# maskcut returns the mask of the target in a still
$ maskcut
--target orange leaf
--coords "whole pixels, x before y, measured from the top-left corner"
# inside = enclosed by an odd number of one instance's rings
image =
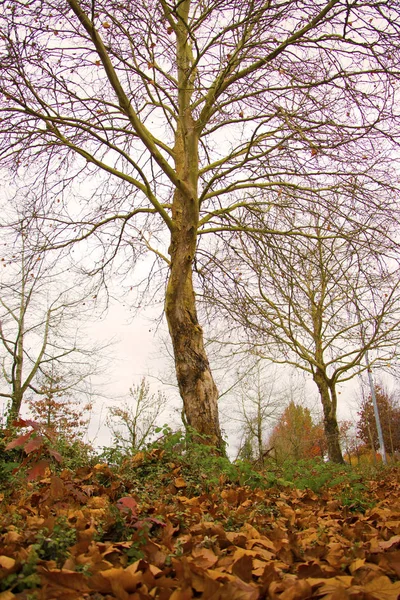
[[[16,596],[10,591],[3,591],[5,592],[0,592],[0,600],[12,600],[16,599]]]
[[[137,561],[125,569],[121,568],[112,568],[102,572],[102,576],[110,582],[113,593],[120,600],[129,600],[130,592],[134,592],[141,581],[142,583],[143,573],[136,570],[140,561]]]
[[[179,477],[174,479],[174,484],[177,489],[178,487],[178,489],[187,487],[187,484],[183,478]]]
[[[356,559],[349,565],[349,569],[352,575],[356,570],[357,570],[364,566],[365,562],[366,562],[365,559]]]
[[[16,560],[15,559],[7,556],[1,555],[0,558],[0,567],[5,569],[8,570],[12,569],[14,566],[16,562]]]
[[[169,600],[191,600],[193,597],[193,593],[191,588],[187,588],[183,589],[179,588],[173,592],[169,598]]]

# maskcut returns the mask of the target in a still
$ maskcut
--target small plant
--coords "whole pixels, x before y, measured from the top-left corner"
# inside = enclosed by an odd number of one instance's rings
[[[0,590],[9,590],[18,593],[28,589],[34,589],[40,585],[40,578],[37,572],[37,565],[42,561],[55,561],[58,568],[61,568],[69,554],[69,548],[76,543],[76,530],[69,526],[68,521],[64,517],[60,517],[56,521],[51,531],[46,528],[39,530],[36,535],[34,543],[30,547],[28,556],[19,572],[10,574],[1,581]]]
[[[55,561],[58,567],[61,568],[69,554],[69,548],[76,543],[76,530],[69,525],[68,521],[64,517],[60,517],[56,521],[52,531],[50,531],[46,528],[39,531],[36,537],[36,542],[33,547],[41,560],[51,560]]]
[[[20,447],[25,455],[24,459],[18,468],[29,466],[30,467],[27,473],[28,482],[34,480],[44,475],[47,469],[53,464],[54,460],[60,464],[62,458],[59,452],[54,449],[55,437],[54,431],[42,426],[35,421],[19,419],[12,424],[17,428],[29,428],[27,432],[21,435],[6,445],[5,450],[8,451]]]
[[[35,545],[33,545],[26,560],[22,566],[21,570],[16,573],[12,573],[5,577],[0,583],[0,590],[18,593],[28,589],[34,589],[40,585],[40,578],[36,571],[39,558]]]
[[[339,465],[329,462],[325,462],[319,458],[308,459],[297,461],[290,460],[285,462],[282,466],[280,479],[300,489],[309,489],[317,493],[321,491],[326,486],[332,487],[334,485],[347,481],[351,469],[344,465]]]
[[[23,452],[18,448],[12,449],[7,451],[6,448],[7,444],[5,436],[6,432],[6,431],[0,431],[0,488],[6,490],[9,488],[9,484],[15,480],[14,474],[23,460]]]
[[[348,507],[349,511],[365,513],[367,509],[372,507],[374,503],[368,498],[368,491],[365,485],[360,482],[353,482],[345,485],[342,490],[337,496],[342,505]]]

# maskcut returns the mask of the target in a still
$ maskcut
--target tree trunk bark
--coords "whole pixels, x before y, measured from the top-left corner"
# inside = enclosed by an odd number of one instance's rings
[[[166,294],[165,311],[173,347],[177,380],[184,407],[187,423],[200,434],[209,437],[204,441],[223,450],[223,443],[219,424],[218,409],[218,391],[213,379],[205,349],[202,329],[198,323],[195,298],[192,277],[193,245],[193,233],[190,227],[173,236],[171,247],[171,265]]]
[[[197,141],[190,113],[182,120],[176,134],[175,153],[176,170],[184,186],[175,190],[172,211],[174,227],[171,232],[171,241],[169,252],[171,259],[165,299],[165,311],[173,347],[177,379],[188,425],[194,429],[202,436],[207,436],[203,443],[213,445],[223,451],[224,446],[220,429],[218,411],[218,391],[212,375],[204,344],[203,332],[198,321],[193,283],[193,262],[196,251],[199,214],[197,191],[197,178],[198,166]]]
[[[314,374],[314,380],[318,387],[323,408],[324,418],[324,427],[327,444],[329,461],[340,464],[344,464],[344,461],[340,445],[339,436],[339,429],[336,414],[336,395],[333,383],[330,386],[323,373],[317,370]]]
[[[7,415],[6,424],[7,428],[11,427],[13,422],[19,418],[23,397],[22,391],[18,389],[14,391],[11,400],[10,408]]]

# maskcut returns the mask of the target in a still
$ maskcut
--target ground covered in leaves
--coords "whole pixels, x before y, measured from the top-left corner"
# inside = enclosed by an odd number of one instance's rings
[[[191,471],[178,462],[171,462],[163,450],[155,449],[134,456],[118,470],[105,464],[47,472],[34,481],[25,481],[3,490],[0,520],[0,600],[24,599],[101,600],[189,600],[196,597],[214,600],[304,600],[311,598],[330,600],[397,600],[400,596],[400,494],[399,471],[395,468],[383,470],[373,478],[362,482],[362,493],[353,493],[355,483],[344,478],[335,485],[324,485],[317,492],[306,489],[301,490],[280,481],[271,486],[251,487],[222,474],[210,482],[206,473]]]

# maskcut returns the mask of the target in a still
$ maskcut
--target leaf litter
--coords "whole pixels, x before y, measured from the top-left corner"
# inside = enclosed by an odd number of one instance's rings
[[[400,486],[397,468],[390,469],[377,481],[368,481],[368,496],[372,507],[362,512],[340,502],[333,488],[317,492],[281,487],[257,489],[221,482],[200,494],[191,496],[190,487],[173,464],[161,487],[149,484],[144,491],[115,473],[106,465],[100,464],[73,472],[65,470],[58,475],[48,473],[35,482],[27,481],[24,488],[9,492],[1,507],[0,566],[0,600],[114,600],[190,600],[198,597],[213,600],[305,600],[313,598],[324,600],[397,600],[400,596]]]

